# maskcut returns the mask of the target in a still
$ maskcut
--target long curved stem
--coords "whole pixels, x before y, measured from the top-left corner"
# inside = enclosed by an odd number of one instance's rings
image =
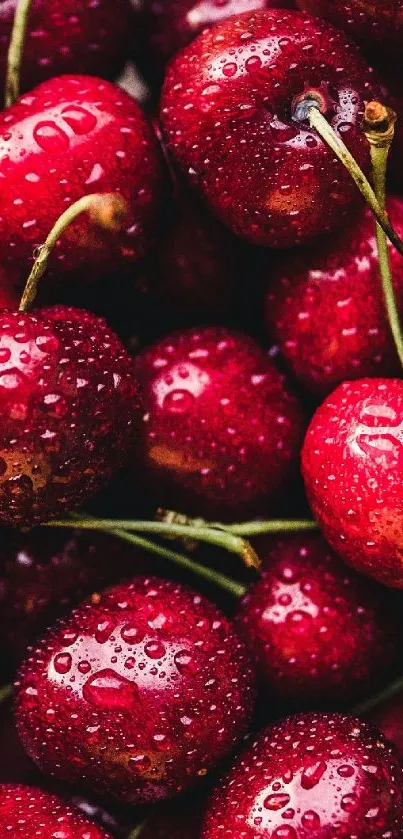
[[[249,538],[267,534],[295,533],[318,530],[318,524],[312,520],[293,520],[279,519],[277,520],[255,521],[226,525],[219,525],[223,530],[228,531],[232,534]]]
[[[13,688],[11,684],[9,684],[0,688],[0,704],[1,704],[11,697],[13,692]]]
[[[147,823],[147,820],[146,820],[132,830],[127,838],[128,839],[139,839]]]
[[[403,256],[403,242],[391,225],[386,212],[381,206],[371,185],[345,144],[337,134],[316,105],[312,105],[308,108],[307,115],[311,127],[315,129],[336,155],[343,164],[356,184],[371,210],[383,231],[401,255]]]
[[[93,223],[104,229],[111,230],[119,230],[126,211],[126,205],[124,200],[118,193],[107,193],[103,194],[93,193],[83,197],[71,205],[58,219],[44,242],[40,247],[26,284],[19,308],[24,313],[33,302],[35,298],[39,281],[45,272],[50,254],[67,227],[83,213],[88,212]]]
[[[18,0],[14,18],[7,59],[7,67],[5,87],[5,106],[10,107],[18,98],[20,94],[20,82],[21,66],[29,16],[32,0]]]
[[[376,708],[391,699],[403,692],[403,676],[401,676],[382,690],[372,696],[368,699],[358,704],[352,709],[351,713],[359,716],[368,714]]]

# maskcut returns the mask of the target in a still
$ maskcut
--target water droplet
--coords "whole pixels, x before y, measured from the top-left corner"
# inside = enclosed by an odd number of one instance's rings
[[[96,628],[95,633],[95,637],[98,643],[105,643],[109,638],[115,626],[114,622],[108,617],[104,617],[104,618],[100,620]]]
[[[161,658],[165,655],[166,651],[165,647],[163,643],[159,641],[151,641],[145,644],[144,650],[146,654],[149,658],[157,660]]]
[[[277,793],[268,796],[264,801],[264,808],[275,811],[282,809],[290,802],[290,796],[286,793]]]
[[[5,348],[0,348],[0,364],[6,363],[9,361],[11,356],[11,352],[8,348],[4,347]]]
[[[137,644],[144,640],[145,635],[144,631],[132,624],[125,624],[122,629],[120,634],[123,640],[128,644]]]
[[[60,153],[66,151],[69,147],[69,139],[65,132],[52,120],[38,122],[33,131],[33,137],[40,148],[47,153]]]
[[[295,610],[287,615],[286,621],[294,632],[304,632],[311,627],[312,620],[312,616],[308,613],[302,610]]]
[[[245,69],[250,73],[256,72],[261,69],[262,63],[261,58],[258,56],[252,56],[246,60],[245,65]]]
[[[78,632],[73,630],[64,630],[61,635],[61,642],[62,646],[69,646],[73,644],[77,641],[78,636]]]
[[[316,812],[312,810],[308,810],[303,814],[302,819],[302,826],[308,830],[312,830],[316,829],[320,827],[320,817]]]
[[[327,768],[327,764],[321,761],[313,765],[304,769],[301,778],[301,785],[304,790],[309,790],[315,787],[320,781]]]
[[[297,839],[297,834],[294,828],[288,825],[284,825],[276,829],[272,834],[272,839]]]
[[[137,695],[137,686],[132,682],[117,673],[113,669],[106,668],[90,677],[83,687],[83,696],[85,700],[99,709],[123,711],[128,710],[133,710],[133,705]]]
[[[346,764],[343,765],[339,767],[338,767],[337,771],[340,776],[344,778],[348,778],[352,776],[352,774],[353,776],[355,771],[353,766]]]
[[[185,676],[194,674],[199,670],[193,657],[189,652],[185,650],[181,650],[175,654],[174,658],[174,662],[179,672]]]
[[[59,674],[64,674],[68,673],[71,668],[72,664],[72,656],[68,653],[60,653],[55,656],[54,661],[54,667],[55,671]]]
[[[91,665],[90,662],[86,661],[83,660],[78,663],[78,669],[80,673],[84,674],[88,673],[91,669]]]
[[[344,795],[341,801],[341,806],[344,811],[349,812],[353,812],[357,808],[359,801],[357,796],[353,793]]]
[[[166,395],[163,401],[163,408],[173,414],[179,414],[184,413],[194,406],[195,398],[191,392],[183,389],[178,389],[170,392]]]
[[[97,120],[95,116],[83,107],[79,106],[67,106],[62,112],[62,118],[70,127],[76,135],[81,135],[89,133],[97,126]]]
[[[228,77],[229,78],[233,77],[236,73],[238,68],[237,64],[234,62],[230,62],[226,64],[225,64],[222,70],[224,76]]]

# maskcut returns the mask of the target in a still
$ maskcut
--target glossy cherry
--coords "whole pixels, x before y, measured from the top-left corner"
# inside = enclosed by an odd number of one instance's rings
[[[403,381],[398,379],[379,379],[375,378],[343,383],[324,402],[316,412],[308,429],[302,452],[302,469],[306,487],[313,513],[331,546],[356,569],[389,586],[403,589]]]
[[[265,351],[250,337],[221,327],[207,327],[174,333],[139,354],[135,360],[135,375],[140,384],[144,408],[143,431],[135,460],[135,474],[151,488],[159,504],[212,518],[236,519],[267,509],[292,471],[298,456],[302,426],[301,409],[278,370]]]
[[[81,504],[109,480],[128,455],[141,414],[138,393],[132,371],[132,361],[120,341],[103,320],[83,310],[59,306],[29,314],[2,310],[0,314],[0,412],[2,420],[0,434],[0,524],[25,527],[38,523]]]
[[[87,819],[76,809],[68,805],[57,796],[49,794],[38,788],[12,784],[0,784],[0,839],[7,839],[11,836],[27,839],[36,839],[41,836],[45,839],[111,839],[111,835]]]
[[[403,760],[403,694],[399,693],[378,705],[368,715],[369,719],[382,733],[387,740],[393,744],[400,754]]]
[[[279,256],[275,264],[270,264],[270,281],[265,300],[265,318],[269,336],[279,347],[290,368],[299,381],[313,393],[325,395],[344,380],[361,378],[365,376],[386,376],[398,373],[399,365],[385,309],[380,280],[374,224],[371,211],[367,210],[355,221],[341,231],[309,248]],[[390,252],[391,265],[399,308],[403,311],[403,259],[392,246]],[[403,201],[396,197],[388,200],[388,210],[395,229],[403,236]]]
[[[121,89],[101,79],[85,76],[63,76],[44,83],[18,100],[16,104],[0,114],[0,142],[1,146],[0,175],[2,186],[0,197],[0,262],[7,275],[12,271],[14,279],[23,283],[32,264],[32,255],[36,247],[42,244],[56,221],[69,205],[86,194],[119,192],[126,203],[127,214],[121,232],[98,232],[87,216],[80,217],[61,238],[50,260],[49,266],[55,273],[58,284],[64,274],[84,275],[86,279],[112,274],[130,265],[143,253],[154,230],[160,197],[161,163],[156,141],[151,128],[137,103]]]
[[[389,63],[394,60],[400,60],[403,43],[403,25],[402,8],[400,0],[380,0],[376,3],[366,2],[362,0],[296,0],[296,5],[301,9],[324,18],[340,29],[345,31],[351,38],[361,45],[376,65],[381,60]]]
[[[213,794],[202,832],[202,839],[308,839],[352,839],[356,837],[363,839],[400,839],[403,814],[403,769],[397,754],[373,727],[353,717],[336,714],[310,714],[287,718],[271,726],[258,735],[238,758]]]
[[[327,545],[322,536],[315,534],[301,534],[277,540],[267,539],[259,545],[258,552],[263,561],[263,572],[258,582],[254,584],[239,604],[236,616],[236,626],[251,650],[262,685],[269,701],[275,697],[282,707],[286,704],[299,709],[306,707],[337,707],[354,701],[359,696],[368,696],[391,671],[393,664],[397,662],[402,635],[399,628],[399,604],[390,592],[350,571]]]
[[[174,795],[206,775],[241,739],[250,720],[254,694],[253,678],[245,646],[221,612],[207,600],[181,585],[155,578],[139,577],[85,602],[47,634],[22,665],[16,686],[16,716],[19,733],[30,756],[45,773],[66,781],[75,782],[132,803],[156,801]]]
[[[80,531],[53,531],[38,529],[25,533],[11,531],[2,533],[0,548],[0,647],[4,656],[19,660],[25,653],[27,648],[45,629],[89,594],[98,591],[110,582],[117,582],[134,574],[149,572],[153,560],[150,554],[143,553],[112,537]]]
[[[130,52],[131,40],[131,17],[130,0],[54,0],[33,0],[31,7],[21,69],[21,88],[24,92],[52,77],[68,73],[83,73],[113,79],[121,70]],[[0,88],[4,89],[7,53],[18,0],[8,0],[0,4]]]
[[[217,25],[201,35],[174,59],[167,71],[161,102],[161,116],[170,152],[216,214],[238,234],[254,244],[282,247],[294,246],[342,225],[354,205],[360,201],[357,189],[342,165],[307,123],[296,121],[296,107],[300,100],[313,94],[320,103],[320,107],[364,169],[368,168],[368,146],[361,127],[364,102],[378,95],[373,75],[356,48],[345,36],[326,23],[300,12],[272,10],[243,14]]]

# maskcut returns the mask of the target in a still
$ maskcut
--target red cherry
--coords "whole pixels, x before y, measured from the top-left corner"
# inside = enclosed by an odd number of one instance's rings
[[[161,102],[161,116],[170,152],[219,217],[237,233],[255,244],[282,247],[294,246],[341,225],[359,199],[357,190],[348,174],[329,149],[306,122],[296,121],[295,108],[301,98],[314,96],[334,128],[342,137],[361,166],[368,170],[368,145],[361,128],[364,103],[377,95],[372,71],[346,37],[324,22],[302,13],[272,10],[244,14],[217,25],[200,36],[174,59],[168,69]]]
[[[280,256],[276,264],[270,266],[270,283],[265,302],[266,322],[269,335],[279,347],[295,376],[312,392],[325,395],[344,380],[379,375],[392,375],[400,370],[386,314],[381,287],[374,224],[371,211],[367,210],[350,227],[311,248]],[[392,246],[390,252],[391,265],[399,306],[403,312],[403,259]],[[403,234],[403,199],[389,198],[388,209],[393,224],[398,233]]]
[[[387,740],[393,744],[403,759],[403,694],[401,693],[384,702],[378,706],[372,711],[368,715],[371,721],[382,733]]]
[[[349,570],[327,545],[321,536],[302,534],[278,540],[266,539],[258,550],[263,562],[263,574],[239,603],[236,619],[236,626],[251,650],[262,683],[269,696],[298,708],[351,703],[359,696],[368,696],[390,672],[396,661],[401,637],[397,605],[389,592]]]
[[[21,71],[22,90],[26,91],[49,78],[67,73],[84,73],[110,78],[117,76],[130,53],[130,35],[131,13],[129,0],[75,0],[54,0],[49,4],[48,0],[33,0],[29,13],[27,35],[24,47]],[[9,0],[0,4],[0,87],[4,89],[7,53],[18,0]]]
[[[49,632],[22,666],[16,686],[16,716],[19,733],[30,756],[43,771],[66,781],[77,782],[132,803],[160,800],[179,792],[202,777],[234,747],[244,734],[250,719],[254,694],[252,675],[245,648],[222,613],[207,600],[181,585],[155,578],[136,578],[131,582],[104,592],[97,602],[87,601]]]
[[[143,432],[135,463],[136,475],[142,475],[160,504],[207,517],[233,519],[262,511],[271,503],[291,472],[299,451],[302,420],[300,407],[267,353],[251,338],[224,328],[211,328],[185,330],[172,334],[138,355],[135,361],[135,373],[140,385],[145,410]]]
[[[60,798],[37,788],[13,784],[1,784],[0,789],[0,839],[7,839],[11,836],[27,839],[36,839],[40,837],[52,839],[90,839],[111,839],[111,835],[82,816],[79,811],[63,802]]]
[[[202,839],[306,839],[332,839],[338,837],[366,839],[400,839],[403,814],[403,769],[396,753],[370,725],[350,716],[311,713],[288,718],[267,728],[241,754],[213,794],[202,832]]]
[[[29,526],[66,511],[82,503],[108,481],[127,456],[133,441],[136,417],[140,409],[130,358],[120,341],[103,320],[85,311],[61,306],[28,314],[0,311],[0,411],[2,419],[0,434],[0,525]]]
[[[385,60],[388,64],[396,58],[400,63],[403,41],[403,22],[401,0],[381,0],[377,3],[363,2],[359,0],[296,0],[296,5],[301,9],[324,18],[339,28],[345,31],[365,49],[374,63],[379,63],[380,59]]]
[[[113,538],[81,531],[49,531],[38,529],[24,534],[14,531],[2,533],[0,549],[0,638],[4,656],[20,659],[28,646],[51,624],[92,592],[97,592],[109,583],[149,570],[152,560],[149,555],[136,550]]]
[[[313,512],[330,544],[347,562],[358,570],[389,586],[403,589],[403,381],[396,379],[364,379],[342,384],[327,398],[314,415],[305,438],[302,454],[302,469],[306,487]]]
[[[200,0],[196,3],[192,0],[173,0],[169,3],[160,3],[153,0],[145,0],[141,12],[142,34],[145,41],[148,61],[154,73],[156,68],[162,74],[167,63],[173,56],[192,41],[205,29],[220,21],[244,12],[275,7],[289,8],[293,5],[292,0],[248,0]]]
[[[161,165],[157,144],[151,128],[136,102],[120,88],[97,78],[82,76],[64,76],[44,83],[0,115],[0,139],[2,146],[0,169],[2,188],[0,196],[0,261],[5,271],[17,273],[21,282],[31,266],[34,249],[44,241],[57,219],[68,206],[85,194],[97,192],[119,192],[126,201],[127,214],[124,231],[97,232],[88,217],[80,217],[61,238],[50,261],[50,268],[57,269],[57,280],[64,273],[84,273],[86,278],[115,272],[134,262],[144,251],[154,228],[159,201]]]

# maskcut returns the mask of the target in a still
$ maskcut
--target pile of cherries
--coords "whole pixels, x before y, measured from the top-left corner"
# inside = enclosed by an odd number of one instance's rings
[[[377,101],[398,113],[389,166],[387,216],[397,237],[403,237],[403,6],[401,0],[140,0],[3,0],[0,4],[0,88],[6,92],[0,118],[0,645],[0,839],[403,839],[403,398],[402,353],[382,287],[378,254],[382,235],[350,174],[308,117],[316,108],[371,180],[371,148],[362,124],[368,103]],[[128,62],[137,66],[148,86],[142,106],[116,80]],[[389,242],[389,261],[397,313],[403,313],[403,255]],[[10,98],[10,79],[22,95]]]

